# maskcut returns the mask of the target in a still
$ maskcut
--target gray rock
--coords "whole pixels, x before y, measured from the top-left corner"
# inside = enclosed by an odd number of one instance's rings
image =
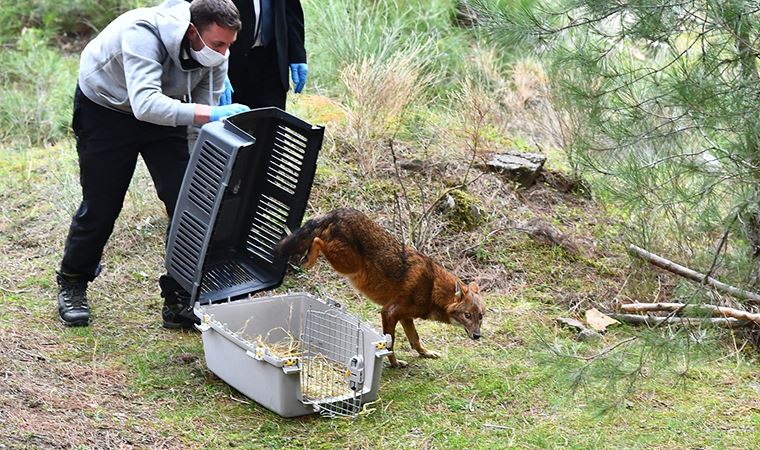
[[[601,339],[601,335],[597,332],[593,330],[589,329],[584,329],[576,335],[575,339],[580,342],[593,342],[597,341]]]
[[[583,323],[576,319],[570,318],[560,317],[555,320],[560,324],[576,330],[576,331],[580,331],[587,330]]]
[[[541,172],[546,159],[545,155],[534,153],[529,153],[513,151],[497,154],[485,165],[492,171],[500,174],[514,181],[527,188],[533,185]]]
[[[454,211],[455,207],[456,207],[456,203],[454,199],[450,194],[446,194],[444,198],[440,200],[436,206],[437,211],[445,214]]]

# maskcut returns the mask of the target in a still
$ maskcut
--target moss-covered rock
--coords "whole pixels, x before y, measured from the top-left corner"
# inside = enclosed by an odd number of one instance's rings
[[[475,228],[482,222],[483,214],[482,204],[479,198],[461,189],[456,189],[449,192],[438,204],[438,209],[446,219],[450,227],[460,230],[470,231]]]

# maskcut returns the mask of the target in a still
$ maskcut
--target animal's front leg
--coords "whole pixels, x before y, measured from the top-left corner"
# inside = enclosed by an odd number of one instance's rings
[[[405,367],[408,365],[405,361],[397,359],[393,351],[395,344],[395,330],[398,320],[392,314],[392,312],[384,308],[381,313],[383,332],[391,336],[391,347],[388,349],[392,351],[388,358],[392,367]]]
[[[422,345],[412,318],[400,320],[406,335],[413,349],[417,351],[422,358],[439,358],[440,354],[436,352],[428,350]]]

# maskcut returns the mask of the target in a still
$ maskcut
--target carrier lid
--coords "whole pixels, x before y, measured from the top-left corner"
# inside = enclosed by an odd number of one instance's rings
[[[193,302],[208,303],[244,296],[251,293],[275,288],[281,284],[287,267],[287,260],[277,254],[276,245],[286,232],[299,227],[304,214],[316,169],[316,163],[325,128],[312,125],[278,108],[263,108],[235,115],[223,123],[210,123],[202,127],[185,174],[167,244],[166,269],[189,292]]]

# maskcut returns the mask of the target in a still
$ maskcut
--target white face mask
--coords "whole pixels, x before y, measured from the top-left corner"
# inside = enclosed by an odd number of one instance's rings
[[[203,44],[203,48],[199,51],[194,50],[191,44],[190,49],[191,56],[200,64],[206,67],[215,67],[220,65],[226,61],[229,57],[229,50],[228,48],[224,55],[208,47],[205,43],[200,35],[200,32],[196,29],[198,36]]]

